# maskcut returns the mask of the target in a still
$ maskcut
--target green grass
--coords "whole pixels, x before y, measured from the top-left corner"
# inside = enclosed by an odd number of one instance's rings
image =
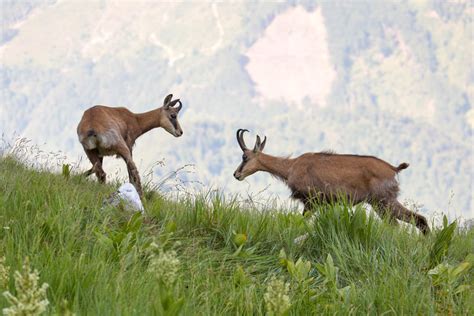
[[[391,225],[366,214],[360,207],[353,211],[344,204],[326,205],[317,210],[315,221],[307,220],[297,213],[278,210],[264,212],[239,206],[236,201],[225,199],[222,194],[212,192],[176,202],[149,192],[145,205],[147,215],[133,216],[122,208],[102,207],[102,200],[117,188],[113,185],[102,185],[63,170],[63,175],[29,169],[11,158],[0,158],[0,257],[5,255],[5,264],[10,267],[10,281],[2,291],[16,293],[13,272],[20,269],[27,256],[32,267],[40,271],[40,282],[48,283],[47,297],[50,302],[47,314],[64,314],[67,309],[79,315],[152,315],[180,313],[184,315],[257,315],[266,313],[264,297],[269,279],[274,275],[289,283],[290,315],[350,314],[395,315],[473,314],[473,289],[454,294],[459,285],[474,285],[473,269],[450,275],[436,284],[427,271],[442,263],[457,268],[474,249],[474,230],[451,230],[455,227],[435,228],[430,236],[423,236],[411,228]],[[175,250],[180,263],[176,283],[166,284],[149,271],[150,256],[156,249],[152,242],[158,245],[159,251]],[[306,233],[310,235],[302,244],[295,244],[293,239]],[[10,303],[1,295],[0,308],[7,308]],[[245,238],[235,239],[236,234],[245,234]],[[279,255],[283,248],[287,256]]]

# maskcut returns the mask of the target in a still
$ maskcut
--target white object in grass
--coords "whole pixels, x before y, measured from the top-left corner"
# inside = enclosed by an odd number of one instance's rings
[[[127,209],[134,211],[138,211],[142,213],[145,211],[138,193],[136,189],[132,184],[127,182],[120,186],[118,190],[112,194],[112,195],[107,201],[110,205],[117,206],[122,201],[125,205]]]

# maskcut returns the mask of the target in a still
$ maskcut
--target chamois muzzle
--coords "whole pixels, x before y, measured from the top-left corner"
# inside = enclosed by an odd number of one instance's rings
[[[242,174],[240,172],[236,171],[235,171],[233,175],[234,175],[235,179],[239,180],[240,181],[244,180],[240,177],[242,177]]]

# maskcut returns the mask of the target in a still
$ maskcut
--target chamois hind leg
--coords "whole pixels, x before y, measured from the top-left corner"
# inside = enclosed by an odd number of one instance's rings
[[[93,173],[95,173],[97,177],[99,182],[104,183],[105,183],[106,179],[106,174],[103,170],[102,167],[103,157],[100,157],[97,151],[98,150],[85,150],[85,152],[87,156],[91,162],[93,166],[93,167],[84,173],[85,177],[89,176]]]
[[[123,158],[126,163],[127,168],[129,177],[129,181],[133,184],[137,191],[140,197],[142,197],[143,193],[140,179],[138,171],[134,162],[133,161],[131,152],[128,147],[124,144],[121,144],[117,146],[116,150],[117,154]]]
[[[391,200],[386,203],[386,206],[389,212],[396,218],[405,222],[409,223],[413,220],[418,229],[425,235],[430,232],[430,227],[429,229],[428,223],[425,217],[421,215],[407,209],[400,203],[396,200]]]
[[[393,213],[388,207],[387,203],[381,202],[370,202],[370,204],[375,212],[382,218],[387,217],[390,224],[397,226],[398,224],[396,218]]]

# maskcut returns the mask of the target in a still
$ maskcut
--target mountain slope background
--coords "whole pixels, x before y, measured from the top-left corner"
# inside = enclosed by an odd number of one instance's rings
[[[136,113],[160,106],[165,95],[173,92],[184,104],[180,120],[185,136],[177,140],[162,130],[153,131],[138,140],[134,155],[142,173],[151,168],[157,179],[187,164],[194,164],[193,172],[179,175],[191,186],[194,182],[244,196],[265,190],[259,197],[272,195],[287,201],[289,193],[286,187],[266,174],[256,174],[243,183],[234,180],[231,175],[240,161],[241,152],[235,140],[236,128],[246,128],[253,132],[246,137],[247,145],[252,147],[256,134],[268,136],[266,152],[277,155],[298,155],[307,151],[333,150],[337,152],[375,155],[393,164],[409,162],[411,167],[400,174],[402,197],[422,204],[425,213],[445,212],[452,216],[474,217],[472,133],[474,122],[473,100],[472,35],[473,8],[471,2],[407,1],[399,3],[290,1],[286,3],[173,3],[108,1],[83,3],[78,1],[3,1],[1,5],[2,23],[0,44],[1,64],[1,83],[0,132],[7,138],[17,134],[41,145],[45,151],[63,151],[71,160],[81,160],[82,152],[75,130],[83,111],[94,104],[126,106]],[[126,176],[123,162],[106,158],[105,167],[109,175]],[[165,166],[153,167],[155,162],[164,159]],[[82,157],[81,169],[89,166]]]

